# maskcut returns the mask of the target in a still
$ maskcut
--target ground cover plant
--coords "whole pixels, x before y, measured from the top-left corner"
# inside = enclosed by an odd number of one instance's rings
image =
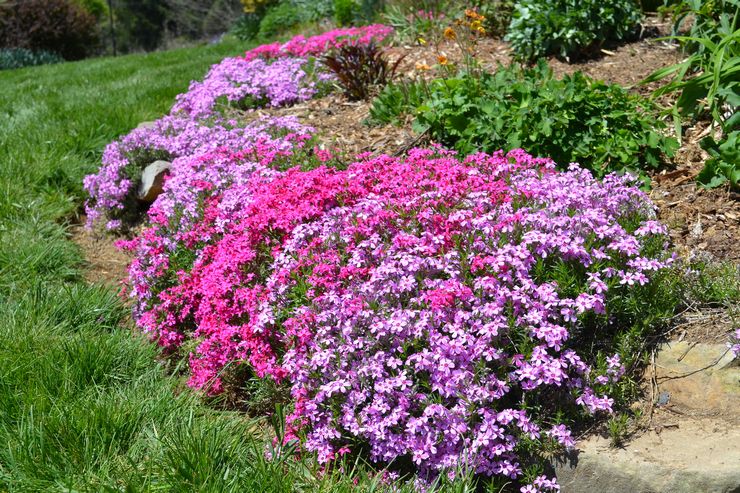
[[[0,85],[9,89],[0,100],[0,182],[3,192],[0,196],[0,333],[4,341],[0,354],[0,491],[118,491],[127,487],[132,491],[294,491],[300,488],[329,492],[328,479],[309,479],[311,464],[303,463],[301,474],[286,476],[279,463],[264,461],[264,443],[250,421],[231,413],[214,411],[186,393],[177,392],[178,383],[157,361],[159,355],[154,345],[132,334],[126,323],[128,317],[115,289],[87,284],[82,277],[84,263],[81,252],[70,240],[69,222],[82,199],[81,177],[97,168],[105,144],[138,124],[167,112],[177,94],[187,89],[187,81],[202,76],[210,64],[244,49],[231,44],[176,51],[1,72]],[[335,479],[330,487],[348,488]]]
[[[550,407],[552,418],[541,407],[558,395],[567,409],[582,405],[586,413],[612,409],[613,398],[605,395],[624,370],[619,355],[605,353],[634,340],[655,321],[643,316],[672,309],[653,305],[645,287],[653,273],[664,268],[662,227],[644,217],[651,209],[642,193],[613,176],[602,186],[585,171],[552,172],[553,163],[520,153],[474,156],[462,163],[449,154],[418,150],[403,161],[385,156],[356,163],[343,172],[321,167],[312,171],[256,172],[242,154],[218,153],[197,158],[196,173],[183,182],[198,187],[180,208],[196,215],[169,208],[176,184],[150,210],[153,226],[127,245],[136,252],[129,282],[140,326],[155,335],[160,344],[174,351],[181,347],[189,352],[190,384],[216,394],[250,375],[292,383],[296,403],[288,431],[306,437],[306,447],[317,452],[321,463],[369,442],[373,460],[387,464],[408,455],[429,476],[470,465],[480,474],[519,477],[522,473],[517,452],[525,457],[536,447],[532,440],[551,436],[568,446],[571,434],[562,422],[549,421],[564,409]],[[588,355],[574,351],[566,340],[595,337],[599,330],[600,352]],[[461,438],[438,453],[434,445],[447,426],[455,426]],[[546,239],[548,234],[563,238],[574,210],[579,233],[565,244]],[[472,388],[481,389],[470,416],[457,401]],[[482,436],[498,421],[512,435],[502,442]],[[521,391],[538,416],[510,408]],[[620,333],[613,328],[614,317],[638,331]],[[549,261],[524,259],[527,252],[549,253]],[[569,191],[562,206],[554,204],[558,186]],[[504,237],[483,242],[482,231],[499,231]],[[479,327],[466,339],[462,326]],[[439,361],[448,363],[440,374],[432,371]],[[418,425],[411,428],[412,416],[427,416]],[[512,348],[493,341],[518,340]],[[327,365],[336,366],[336,372],[316,372]],[[541,312],[536,320],[527,318],[537,306]],[[381,231],[397,231],[384,241]],[[587,269],[571,266],[582,261]],[[508,243],[521,237],[518,247]],[[368,332],[378,345],[369,344]]]
[[[107,147],[103,157],[103,166],[99,172],[85,179],[85,189],[90,197],[85,207],[89,226],[102,225],[111,231],[124,228],[136,222],[142,211],[135,198],[136,186],[144,167],[158,159],[171,160],[223,147],[238,150],[257,144],[267,146],[270,139],[268,127],[277,126],[288,132],[297,129],[284,121],[259,123],[245,127],[228,115],[229,108],[248,110],[268,106],[283,106],[306,100],[329,90],[329,84],[335,77],[313,58],[331,50],[340,49],[348,44],[360,50],[367,46],[379,53],[374,42],[383,40],[390,32],[386,26],[373,25],[368,27],[339,29],[308,38],[298,35],[287,42],[260,46],[249,51],[242,57],[227,58],[213,66],[202,81],[193,81],[186,92],[178,95],[169,115],[158,120],[149,127],[137,129]],[[378,67],[390,69],[382,58],[377,58]],[[383,82],[374,75],[374,82]],[[279,146],[273,139],[272,144]]]

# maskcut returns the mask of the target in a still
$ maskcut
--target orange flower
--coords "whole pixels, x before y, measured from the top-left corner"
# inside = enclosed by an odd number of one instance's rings
[[[419,62],[417,62],[415,66],[416,70],[421,71],[427,71],[431,69],[432,68],[423,61]]]
[[[466,9],[465,12],[466,17],[467,17],[474,20],[475,21],[481,21],[481,22],[485,20],[485,17],[474,10],[470,9]]]
[[[455,40],[456,38],[456,34],[453,28],[449,27],[447,27],[444,31],[444,37],[449,40]]]
[[[449,63],[447,56],[443,55],[438,55],[437,59],[439,64],[445,66]]]

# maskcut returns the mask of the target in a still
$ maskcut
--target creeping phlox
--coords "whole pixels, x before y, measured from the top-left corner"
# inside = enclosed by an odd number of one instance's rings
[[[97,174],[85,176],[84,187],[89,196],[85,206],[88,227],[103,223],[110,231],[121,228],[123,219],[137,207],[133,195],[142,170],[145,166],[158,159],[173,160],[173,172],[181,161],[177,158],[193,157],[217,149],[243,150],[258,144],[278,149],[288,146],[295,135],[308,136],[312,129],[298,123],[295,118],[265,118],[243,126],[232,120],[223,120],[208,123],[177,115],[170,115],[162,118],[149,127],[138,128],[118,141],[109,144],[104,151],[101,167]]]
[[[121,139],[108,145],[104,153],[102,165],[98,173],[85,177],[84,186],[90,198],[85,205],[89,228],[100,223],[110,230],[119,230],[127,218],[135,217],[138,206],[134,197],[134,189],[144,167],[158,159],[168,160],[205,153],[222,146],[234,150],[244,149],[252,144],[266,126],[286,126],[286,119],[275,119],[274,124],[263,121],[246,129],[225,114],[224,110],[229,107],[244,109],[285,106],[308,100],[330,89],[334,77],[313,59],[350,41],[358,43],[380,42],[393,32],[392,28],[381,24],[362,27],[338,29],[308,38],[297,36],[285,44],[262,45],[240,57],[227,58],[212,67],[203,81],[193,81],[187,92],[179,95],[170,115],[158,120],[150,127],[137,129]]]
[[[482,475],[522,479],[522,457],[535,446],[574,446],[572,432],[560,417],[579,408],[585,413],[610,412],[614,401],[609,393],[626,370],[616,349],[611,305],[650,283],[653,276],[671,262],[664,249],[665,234],[647,197],[628,178],[609,175],[599,182],[577,165],[559,173],[550,159],[535,158],[520,150],[462,157],[441,148],[413,149],[401,157],[362,155],[344,169],[333,168],[331,152],[311,147],[313,130],[291,118],[265,118],[244,126],[222,114],[220,102],[283,105],[311,97],[322,77],[307,75],[308,58],[352,39],[376,42],[391,33],[385,25],[332,31],[313,38],[297,37],[285,44],[267,45],[213,67],[205,79],[179,98],[172,114],[107,146],[99,173],[86,178],[88,222],[117,229],[131,204],[133,188],[143,167],[158,158],[173,162],[162,193],[148,210],[148,222],[135,238],[119,242],[134,255],[125,289],[133,302],[135,323],[167,350],[188,356],[190,385],[213,395],[244,384],[244,378],[270,379],[291,389],[293,413],[287,418],[286,439],[298,439],[324,463],[362,448],[373,460],[386,465],[407,457],[417,466],[423,481],[467,467]],[[522,487],[523,492],[559,491],[558,482],[541,475]],[[593,353],[583,341],[597,340],[604,350]]]
[[[363,156],[344,171],[322,166],[306,172],[274,165],[275,159],[218,149],[178,167],[184,174],[173,176],[150,212],[151,226],[127,245],[136,254],[128,282],[138,324],[167,348],[190,347],[190,385],[217,394],[236,375],[250,374],[291,384],[295,410],[289,418],[289,437],[297,437],[325,463],[363,443],[374,460],[385,464],[408,455],[426,478],[466,465],[483,474],[520,478],[519,446],[524,440],[574,446],[569,428],[553,419],[559,410],[579,406],[588,412],[610,411],[613,402],[606,391],[625,372],[618,354],[609,357],[603,371],[597,371],[569,343],[587,329],[584,320],[604,316],[610,297],[648,283],[652,274],[670,263],[658,253],[647,255],[642,245],[658,242],[661,253],[663,227],[653,220],[650,201],[624,177],[608,176],[602,183],[575,165],[567,172],[556,172],[550,160],[534,158],[521,151],[460,157],[440,149],[414,149],[405,158]],[[528,491],[549,491],[557,485],[541,477]],[[561,271],[566,270],[572,285],[558,285]],[[529,412],[540,405],[549,411]]]
[[[243,58],[248,61],[260,58],[265,59],[273,59],[287,57],[307,57],[312,56],[317,57],[332,49],[341,47],[349,42],[363,44],[373,43],[378,44],[384,40],[393,33],[393,28],[382,24],[376,24],[367,26],[339,28],[306,38],[302,35],[297,35],[285,43],[276,42],[276,43],[262,45],[246,52]]]
[[[333,80],[333,76],[318,65],[313,64],[306,58],[285,58],[269,61],[259,58],[248,61],[241,57],[228,58],[213,66],[202,82],[193,81],[187,92],[178,96],[172,112],[182,112],[193,118],[207,118],[213,116],[220,101],[224,101],[228,105],[245,108],[286,106],[311,99]]]

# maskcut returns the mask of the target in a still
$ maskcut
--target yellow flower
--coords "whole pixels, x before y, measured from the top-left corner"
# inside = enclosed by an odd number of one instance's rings
[[[456,38],[456,34],[453,28],[449,27],[447,27],[444,31],[444,37],[449,40],[455,40]]]
[[[437,59],[439,64],[445,66],[449,63],[447,56],[443,55],[438,55]]]

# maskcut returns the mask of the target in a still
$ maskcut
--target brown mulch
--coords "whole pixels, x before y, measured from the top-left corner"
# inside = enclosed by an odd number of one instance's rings
[[[368,126],[363,122],[369,117],[370,101],[349,102],[339,94],[334,93],[319,99],[315,99],[292,107],[252,111],[249,119],[265,115],[278,116],[295,116],[303,123],[315,128],[319,139],[327,149],[338,150],[340,154],[351,158],[358,154],[366,152],[395,154],[406,148],[415,142],[417,137],[411,130],[409,125],[398,127],[392,125]]]
[[[658,216],[669,228],[671,237],[681,256],[686,258],[707,253],[715,260],[724,260],[740,265],[740,194],[723,187],[710,190],[697,186],[696,177],[703,167],[708,155],[699,145],[699,141],[708,131],[706,124],[696,126],[687,131],[684,137],[682,146],[675,159],[676,169],[660,172],[654,178],[650,197],[658,207]]]

